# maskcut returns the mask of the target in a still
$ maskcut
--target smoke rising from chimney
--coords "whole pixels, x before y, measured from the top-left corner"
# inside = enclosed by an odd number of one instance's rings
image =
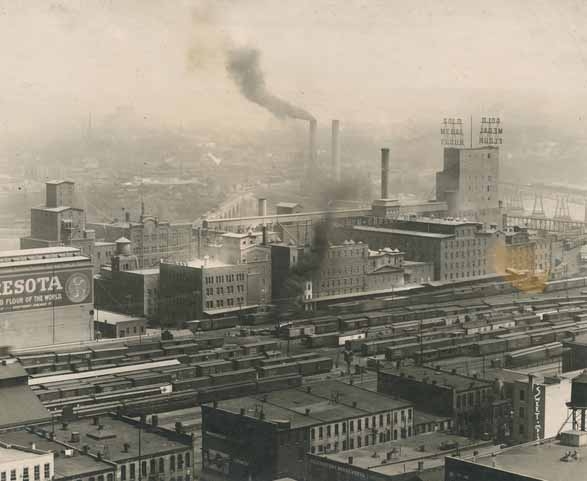
[[[242,94],[249,100],[263,107],[279,118],[292,118],[313,121],[314,117],[304,109],[295,106],[276,96],[269,92],[266,86],[263,72],[260,65],[260,53],[257,49],[244,47],[242,48],[235,48],[227,51],[227,60],[226,67],[230,75],[238,86]]]

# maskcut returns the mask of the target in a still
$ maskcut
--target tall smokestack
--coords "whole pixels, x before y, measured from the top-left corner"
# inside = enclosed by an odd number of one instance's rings
[[[385,199],[389,198],[389,148],[382,148],[381,151],[381,198]]]
[[[309,138],[308,167],[308,171],[312,172],[316,167],[317,162],[316,149],[317,122],[316,119],[309,119]]]
[[[340,120],[332,120],[331,142],[332,167],[333,171],[333,175],[336,182],[340,182],[341,177],[340,154],[339,134],[340,124]]]
[[[263,217],[267,216],[267,200],[264,198],[259,198],[258,201],[258,215],[259,217]]]

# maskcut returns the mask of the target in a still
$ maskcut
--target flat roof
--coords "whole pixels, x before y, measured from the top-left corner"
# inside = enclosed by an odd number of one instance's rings
[[[0,407],[0,428],[9,427],[45,422],[51,420],[50,414],[28,385],[24,384],[8,386],[0,387]]]
[[[439,239],[445,239],[452,238],[455,236],[452,234],[447,234],[433,233],[400,229],[388,228],[373,227],[365,226],[353,226],[353,230],[369,232],[389,233],[390,234],[407,235],[415,237],[419,237]]]
[[[269,393],[222,401],[218,402],[218,408],[237,414],[244,408],[246,413],[254,416],[262,407],[265,417],[268,421],[289,420],[293,429],[297,428],[315,425],[397,409],[412,407],[412,403],[408,401],[395,399],[385,395],[337,381],[326,381],[297,388],[275,391]],[[333,402],[333,396],[337,397],[337,401]],[[310,410],[306,416],[306,409]]]
[[[13,262],[9,261],[7,262],[0,258],[0,267],[15,267],[30,266],[41,265],[60,264],[76,262],[78,263],[83,262],[88,262],[92,260],[87,257],[79,255],[80,256],[56,257],[52,257],[43,259],[41,258],[29,260],[23,260],[19,261],[17,260]]]
[[[94,245],[97,247],[114,246],[116,246],[116,242],[99,241],[95,241]]]
[[[25,450],[20,448],[24,448],[26,446],[15,445],[17,446],[6,447],[0,446],[0,461],[3,463],[24,462],[32,458],[36,458],[49,453],[35,452],[29,449]],[[32,462],[37,462],[33,460]]]
[[[106,310],[102,310],[94,309],[94,321],[102,322],[110,324],[115,324],[132,321],[145,320],[142,316],[131,316]]]
[[[102,472],[115,470],[115,467],[103,461],[99,461],[87,455],[77,453],[73,456],[66,456],[64,455],[54,456],[54,473],[56,478],[65,477],[75,477],[86,474],[90,472]],[[0,440],[6,443],[14,444],[25,447],[34,442],[37,449],[59,453],[66,448],[65,446],[33,433],[23,430],[19,431],[8,432],[0,434]]]
[[[90,454],[103,450],[104,444],[108,444],[108,454],[105,458],[116,462],[131,458],[139,457],[139,446],[138,442],[139,430],[141,434],[141,456],[161,455],[178,450],[189,448],[188,444],[181,443],[159,433],[155,430],[146,427],[144,424],[141,430],[138,423],[127,422],[110,416],[103,415],[99,417],[99,423],[103,428],[93,425],[92,418],[85,418],[70,422],[64,431],[61,427],[55,430],[56,439],[66,442],[70,441],[72,432],[80,433],[81,444],[89,446]],[[124,443],[130,444],[128,452],[124,452]]]
[[[550,481],[564,481],[585,479],[585,459],[587,455],[587,446],[578,447],[562,445],[559,440],[551,439],[541,444],[535,442],[494,451],[495,456],[489,455],[477,457],[476,462],[469,458],[467,461],[490,467],[495,463],[494,469]],[[572,452],[577,451],[579,459],[566,462],[561,460],[568,451]]]
[[[34,248],[30,249],[26,249],[10,250],[0,251],[0,259],[5,258],[9,258],[22,257],[53,254],[63,254],[67,253],[80,252],[80,249],[72,247],[56,246],[57,247]]]
[[[5,380],[17,378],[28,378],[28,374],[26,370],[22,366],[19,362],[14,362],[14,363],[3,365],[0,364],[0,381]]]
[[[349,457],[353,456],[353,466],[383,474],[392,475],[418,470],[418,461],[424,459],[424,469],[442,466],[444,465],[444,455],[448,452],[454,452],[454,446],[449,449],[446,446],[453,446],[457,443],[460,450],[489,445],[490,443],[443,432],[430,432],[406,439],[382,443],[346,451],[317,455],[317,457],[341,463],[347,464]],[[388,452],[393,452],[391,459],[387,460]]]
[[[423,382],[426,377],[428,384],[435,380],[437,385],[449,388],[454,388],[459,391],[491,386],[491,383],[482,379],[474,378],[422,366],[406,366],[400,368],[386,367],[380,371],[382,374],[388,373],[397,376],[402,375],[408,379],[411,375],[412,380]]]

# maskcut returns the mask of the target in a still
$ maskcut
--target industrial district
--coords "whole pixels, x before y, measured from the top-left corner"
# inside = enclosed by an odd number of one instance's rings
[[[579,29],[581,2],[546,13],[508,2],[500,18],[494,5],[448,2],[433,16],[439,2],[261,2],[205,1],[202,11],[187,2],[86,2],[57,0],[50,2],[3,2],[0,21],[4,68],[0,88],[0,481],[578,481],[587,479],[587,188],[570,182],[585,183],[584,156],[585,55]],[[312,107],[312,113],[270,92],[255,45],[264,45],[274,86]],[[563,13],[569,14],[555,42],[549,35]],[[479,79],[495,87],[495,98],[482,97]],[[469,82],[473,93],[461,95],[460,86]],[[556,131],[556,114],[569,121]],[[563,81],[580,83],[576,95]],[[544,123],[521,125],[535,115]],[[560,44],[572,47],[550,58]],[[508,89],[517,78],[524,89]],[[556,100],[570,90],[566,105]]]
[[[230,197],[193,223],[175,223],[150,214],[139,190],[140,216],[129,212],[106,223],[87,218],[73,180],[46,181],[44,203],[30,209],[30,225],[17,250],[0,251],[0,337],[2,344],[0,375],[0,481],[271,480],[326,481],[529,480],[582,479],[587,450],[587,268],[583,248],[587,241],[587,222],[571,218],[562,193],[553,216],[546,213],[541,199],[546,186],[536,187],[533,212],[505,196],[500,174],[503,121],[491,116],[480,119],[479,135],[465,139],[462,119],[442,119],[435,198],[399,200],[389,186],[395,152],[385,145],[371,162],[380,167],[380,194],[367,206],[340,205],[335,197],[324,210],[309,210],[289,198],[257,199]],[[341,182],[341,121],[332,120],[329,159],[320,167],[334,186]],[[317,162],[317,121],[308,121],[308,141],[299,184],[311,186]]]

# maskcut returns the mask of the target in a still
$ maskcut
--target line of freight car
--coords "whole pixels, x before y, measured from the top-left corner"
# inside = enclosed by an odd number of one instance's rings
[[[107,402],[112,401],[152,395],[161,393],[162,384],[155,386],[150,386],[146,388],[134,389],[130,389],[119,392],[112,392],[108,393],[82,396],[60,399],[44,403],[45,407],[48,408],[72,406],[79,406],[101,402]]]
[[[579,288],[587,286],[587,277],[578,277],[564,280],[550,281],[546,283],[545,292],[549,292],[574,288]]]
[[[413,356],[416,363],[423,363],[432,362],[438,360],[470,355],[476,344],[475,341],[471,343],[441,347],[424,351],[417,351]]]
[[[554,359],[560,357],[563,352],[563,345],[559,342],[555,342],[519,351],[508,353],[505,357],[505,362],[507,367],[520,367],[537,362]]]
[[[402,344],[416,343],[418,340],[416,336],[409,336],[405,337],[401,337],[391,338],[380,340],[367,341],[362,343],[361,348],[361,356],[369,356],[384,353],[386,348]]]

